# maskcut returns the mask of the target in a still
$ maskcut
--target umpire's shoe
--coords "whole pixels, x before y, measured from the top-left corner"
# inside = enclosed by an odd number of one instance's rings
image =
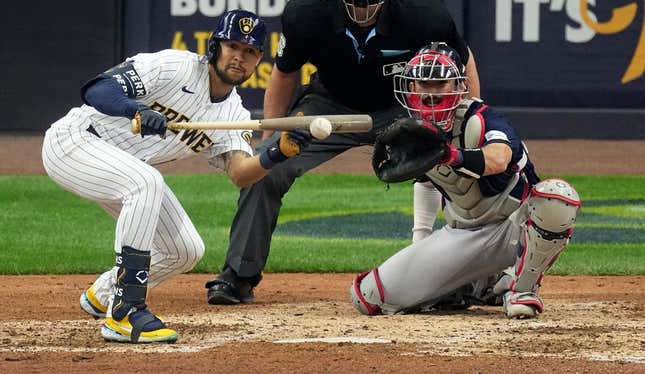
[[[209,304],[218,305],[233,305],[241,303],[252,303],[254,300],[253,288],[261,281],[261,275],[249,278],[244,278],[238,277],[234,270],[227,266],[222,273],[216,278],[207,282],[204,287],[208,289],[207,294],[207,300]]]
[[[97,319],[106,317],[107,306],[103,305],[98,298],[95,293],[94,289],[92,284],[81,296],[79,300],[81,309],[94,318]]]
[[[124,318],[118,321],[108,316],[101,330],[102,337],[107,341],[130,343],[146,343],[161,342],[170,343],[175,342],[178,338],[177,332],[166,327],[165,323],[145,308],[140,310],[135,309]]]

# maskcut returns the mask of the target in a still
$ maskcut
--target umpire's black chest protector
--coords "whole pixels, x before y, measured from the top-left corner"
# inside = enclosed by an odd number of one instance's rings
[[[432,41],[445,41],[467,59],[468,53],[467,48],[443,2],[439,0],[389,0],[384,3],[375,25],[361,30],[348,18],[342,0],[290,0],[283,14],[283,33],[286,39],[285,53],[277,58],[277,67],[284,72],[296,71],[307,60],[317,67],[319,79],[329,93],[342,104],[358,111],[373,111],[396,105],[393,93],[393,76],[401,72],[407,61],[422,47]]]

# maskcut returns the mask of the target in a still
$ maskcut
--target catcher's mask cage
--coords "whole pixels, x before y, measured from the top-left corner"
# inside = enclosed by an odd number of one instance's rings
[[[213,62],[218,57],[220,48],[219,42],[222,40],[230,40],[242,42],[259,49],[259,51],[263,51],[267,32],[266,26],[263,20],[253,13],[245,10],[236,9],[228,11],[221,15],[218,20],[218,23],[209,40],[207,55],[209,61]]]
[[[447,132],[451,130],[454,117],[457,108],[464,95],[468,93],[465,74],[465,69],[457,52],[446,44],[442,42],[436,42],[427,47],[422,48],[407,64],[403,72],[394,77],[394,93],[397,100],[408,112],[411,117],[433,123]],[[450,90],[446,92],[426,92],[420,91],[420,86],[425,84],[442,85],[450,85]]]
[[[350,19],[359,25],[364,24],[372,20],[378,13],[381,7],[385,0],[343,0],[348,15]],[[366,8],[365,13],[361,15],[357,14],[356,8]]]

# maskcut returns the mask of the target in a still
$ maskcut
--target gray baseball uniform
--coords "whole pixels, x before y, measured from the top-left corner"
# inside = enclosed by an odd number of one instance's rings
[[[496,142],[507,144],[512,150],[511,160],[505,173],[480,177],[470,176],[468,170],[454,169],[447,165],[438,165],[427,173],[431,183],[441,191],[445,201],[444,213],[447,223],[443,228],[401,250],[372,271],[359,275],[350,289],[352,303],[365,314],[410,312],[431,305],[443,296],[466,284],[495,274],[510,266],[515,265],[515,276],[503,291],[519,300],[505,300],[509,305],[515,301],[519,304],[534,305],[541,312],[542,304],[536,295],[542,275],[568,243],[580,201],[575,190],[564,181],[552,179],[540,182],[534,171],[524,144],[505,118],[479,101],[464,100],[459,115],[463,120],[452,128],[452,144],[459,148],[478,148]]]

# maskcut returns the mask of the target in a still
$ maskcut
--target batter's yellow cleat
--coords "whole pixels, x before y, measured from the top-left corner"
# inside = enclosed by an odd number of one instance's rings
[[[177,332],[171,329],[167,328],[165,324],[148,310],[136,310],[128,315],[122,320],[118,321],[110,317],[106,318],[105,322],[101,330],[102,337],[107,341],[131,343],[152,343],[157,342],[170,343],[175,342],[178,338]]]
[[[107,306],[103,305],[99,300],[96,295],[92,284],[80,297],[80,305],[81,309],[96,319],[106,317]]]

